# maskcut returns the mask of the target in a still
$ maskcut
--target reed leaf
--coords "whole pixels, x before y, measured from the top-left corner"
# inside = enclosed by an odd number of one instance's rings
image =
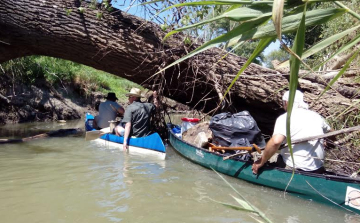
[[[342,53],[347,50],[358,44],[360,41],[360,34],[351,41],[342,47],[326,60],[313,68],[313,69],[317,69],[322,66],[330,60],[341,53]]]
[[[252,209],[257,212],[257,214],[269,223],[273,223],[265,216],[266,215],[259,210],[259,209],[254,206],[248,201],[227,181],[226,180],[223,176],[211,167],[210,167],[224,182],[225,180],[225,183],[239,195],[242,199],[244,201],[250,206],[251,206]]]
[[[294,161],[293,152],[291,142],[291,134],[290,130],[291,118],[292,108],[293,110],[294,99],[298,83],[298,75],[300,67],[301,62],[296,56],[292,55],[291,54],[290,61],[290,70],[289,97],[287,109],[287,110],[286,133],[288,146],[291,156],[293,162],[293,166],[295,166]],[[295,38],[293,47],[292,51],[294,52],[301,58],[304,49],[305,39],[305,32],[306,28],[305,24],[306,14],[306,8],[305,6],[302,18]],[[293,173],[292,178],[294,174],[294,170]]]
[[[343,75],[350,65],[352,61],[356,58],[359,53],[360,49],[356,51],[352,56],[346,63],[344,66],[339,72],[329,83],[324,90],[320,95],[318,98],[319,99],[325,92],[329,90],[332,85]]]
[[[335,4],[342,8],[347,10],[349,14],[358,19],[359,21],[360,19],[360,15],[355,12],[343,4],[339,1],[334,1]]]
[[[253,213],[257,213],[258,212],[252,209],[248,209],[243,207],[230,204],[214,200],[215,199],[208,198],[212,201],[225,206],[232,208],[232,209],[244,211]]]
[[[163,12],[175,7],[194,6],[217,5],[232,5],[236,4],[241,5],[262,5],[271,4],[274,2],[272,1],[255,1],[249,0],[251,1],[237,0],[217,0],[215,1],[204,1],[190,2],[186,2],[172,5],[168,7],[161,11],[162,12]]]
[[[254,210],[247,202],[232,195],[229,196],[231,196],[243,207],[246,209],[250,210]]]
[[[306,26],[313,26],[325,23],[342,15],[347,11],[345,9],[321,9],[317,10],[313,10],[307,13],[306,14]],[[269,37],[276,37],[276,32],[273,24],[268,24],[261,27],[254,27],[254,29],[246,31],[240,36],[238,38],[239,41],[250,39],[259,39]],[[299,25],[299,21],[301,20],[303,12],[295,14],[289,15],[284,15],[282,22],[282,33],[289,33],[294,32],[298,29]]]
[[[270,43],[271,42],[275,39],[273,36],[272,38],[268,38],[260,40],[259,44],[257,46],[250,57],[249,58],[234,78],[229,86],[226,91],[222,100],[224,100],[225,97],[240,76],[251,63]],[[220,104],[223,102],[221,101],[219,104]]]
[[[216,17],[206,20],[204,20],[198,23],[194,24],[193,24],[179,28],[173,31],[171,35],[178,32],[188,29],[192,28],[212,22],[223,19],[228,19],[234,21],[240,22],[241,21],[246,21],[252,19],[258,18],[262,16],[266,13],[270,13],[271,11],[271,7],[259,7],[259,9],[250,8],[246,7],[240,7],[224,13]]]
[[[272,18],[276,33],[277,33],[277,37],[280,41],[281,39],[282,33],[281,35],[282,29],[282,22],[284,7],[284,0],[274,0],[272,11]]]
[[[269,24],[261,27],[257,27],[262,24],[270,18],[270,16],[264,15],[259,18],[252,20],[244,22],[240,25],[227,33],[207,42],[198,48],[181,58],[172,63],[156,73],[155,75],[160,73],[172,66],[173,66],[195,55],[213,47],[217,47],[219,43],[225,42],[238,37],[237,41],[243,41],[251,39],[258,39],[272,37],[272,38],[276,37],[276,33],[273,25]],[[343,9],[326,9],[322,10],[315,10],[310,12],[306,14],[307,25],[311,26],[324,23],[344,14],[347,11]],[[300,14],[293,15],[287,16],[283,18],[283,33],[296,31],[298,27],[299,21],[302,15]],[[166,35],[164,39],[173,33],[172,31]]]
[[[156,74],[160,73],[172,66],[173,66],[197,54],[211,48],[216,47],[217,47],[219,43],[225,42],[237,36],[244,32],[253,28],[253,27],[263,23],[264,22],[269,19],[270,15],[269,16],[261,17],[257,19],[242,23],[241,25],[229,32],[214,39],[207,42],[185,56],[172,63],[158,72]]]
[[[360,28],[360,25],[344,31],[340,33],[334,35],[322,41],[311,47],[311,48],[304,52],[301,58],[302,59],[308,58],[309,57],[322,50],[335,42],[339,40],[345,36],[356,30]],[[280,68],[289,66],[289,60],[285,61],[278,66]]]

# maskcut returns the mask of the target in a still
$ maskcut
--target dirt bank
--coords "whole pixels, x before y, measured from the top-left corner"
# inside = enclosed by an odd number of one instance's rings
[[[0,75],[0,124],[45,121],[70,120],[83,118],[86,112],[97,113],[95,109],[95,102],[103,99],[105,95],[99,92],[93,92],[88,94],[79,86],[69,83],[64,83],[60,86],[54,86],[43,80],[38,80],[33,84],[27,84],[17,81],[18,82],[13,82],[11,77],[4,75]],[[184,111],[189,110],[189,107],[178,103],[169,99],[163,99],[166,104],[166,109],[170,112]],[[127,102],[120,101],[119,103],[126,107]]]
[[[5,75],[0,75],[0,124],[42,121],[70,120],[74,119],[78,119],[84,116],[85,112],[94,112],[93,102],[102,97],[102,94],[96,93],[85,96],[84,92],[76,86],[69,84],[65,84],[60,87],[58,86],[52,86],[48,83],[42,80],[36,81],[36,83],[29,85],[19,82],[13,82],[11,78]]]

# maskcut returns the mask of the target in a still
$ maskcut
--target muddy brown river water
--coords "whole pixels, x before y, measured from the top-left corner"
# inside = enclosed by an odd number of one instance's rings
[[[86,140],[82,137],[49,138],[18,144],[4,144],[0,146],[0,223],[44,223],[85,222],[89,223],[120,222],[182,222],[186,223],[199,222],[219,222],[223,223],[242,222],[257,222],[252,214],[235,210],[217,203],[216,201],[232,204],[237,204],[231,196],[236,194],[217,174],[212,171],[190,162],[175,152],[171,146],[167,147],[168,154],[165,161],[152,161],[142,157],[128,155],[119,150],[109,150],[106,146],[100,147]],[[342,222],[351,223],[360,222],[360,218],[338,208],[303,199],[296,196],[229,177],[224,175],[226,180],[248,200],[255,206],[264,212],[269,219],[274,222],[300,223],[313,222]],[[11,138],[35,135],[47,131],[63,128],[83,127],[83,121],[72,121],[62,125],[58,123],[34,123],[0,126],[0,138]]]

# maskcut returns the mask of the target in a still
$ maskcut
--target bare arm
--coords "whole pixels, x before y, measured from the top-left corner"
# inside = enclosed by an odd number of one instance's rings
[[[130,133],[131,127],[131,122],[127,122],[125,126],[124,139],[123,145],[123,149],[125,152],[128,148],[128,141]]]
[[[266,146],[261,158],[254,163],[252,167],[253,173],[256,174],[257,174],[260,168],[275,154],[284,140],[285,138],[286,137],[280,134],[276,134],[270,139]]]
[[[153,103],[157,109],[159,107],[158,96],[157,91],[154,91],[153,94]]]

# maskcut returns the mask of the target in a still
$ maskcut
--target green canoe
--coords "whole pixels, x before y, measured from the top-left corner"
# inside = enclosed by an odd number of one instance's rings
[[[259,175],[252,174],[252,162],[248,161],[243,161],[237,158],[233,158],[223,161],[224,155],[211,152],[205,149],[197,147],[186,142],[179,138],[170,130],[170,142],[174,149],[186,158],[198,164],[207,168],[212,168],[221,173],[257,184],[278,189],[284,191],[292,175],[292,171],[276,167],[263,167]],[[325,203],[339,205],[347,209],[360,214],[360,180],[341,175],[336,175],[332,173],[320,174],[308,173],[301,171],[295,171],[295,175],[287,189],[288,192],[295,193],[303,197]]]

